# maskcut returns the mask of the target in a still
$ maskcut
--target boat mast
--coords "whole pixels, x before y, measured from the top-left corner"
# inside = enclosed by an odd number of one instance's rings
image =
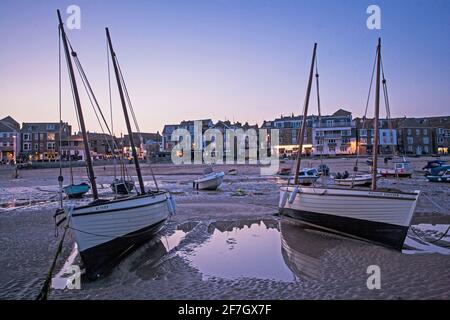
[[[317,43],[315,43],[314,46],[312,60],[311,64],[309,77],[307,89],[305,100],[304,107],[303,119],[301,129],[298,136],[299,146],[297,157],[296,167],[294,179],[294,185],[298,185],[298,177],[300,168],[301,158],[302,149],[303,149],[304,136],[307,124],[307,117],[309,101],[312,84],[314,69],[315,60],[316,56]]]
[[[374,129],[374,140],[373,149],[372,154],[373,152],[372,179],[372,190],[377,190],[377,168],[378,152],[378,148],[379,140],[378,142],[379,134],[378,126],[379,124],[379,113],[380,91],[380,71],[381,49],[381,38],[378,39],[377,54],[377,66],[376,64],[377,72],[376,84],[375,101],[375,106]]]
[[[85,152],[86,162],[89,178],[91,184],[93,195],[94,200],[98,200],[98,194],[92,162],[87,134],[81,105],[77,86],[72,63],[69,51],[67,38],[66,37],[60,12],[58,9],[57,11],[59,22],[59,26],[61,33],[62,40],[69,72],[70,79],[72,86],[73,94],[78,115],[81,130],[82,134]],[[72,51],[72,55],[76,56],[76,53]]]
[[[133,156],[134,160],[135,167],[138,178],[141,194],[145,194],[145,189],[143,180],[141,172],[138,158],[135,145],[134,143],[132,131],[130,123],[126,104],[120,76],[118,68],[116,59],[116,55],[113,49],[112,43],[110,35],[108,28],[105,28],[109,46],[111,54],[111,58],[112,60],[117,82],[120,97],[126,124]]]

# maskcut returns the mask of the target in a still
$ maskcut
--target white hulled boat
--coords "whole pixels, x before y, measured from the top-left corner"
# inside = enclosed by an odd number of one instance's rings
[[[376,185],[377,173],[377,152],[374,152],[373,159],[372,186],[371,190],[343,188],[307,187],[299,186],[297,181],[291,186],[284,186],[280,188],[280,198],[279,207],[280,213],[289,216],[309,225],[325,230],[369,241],[401,250],[414,212],[419,194],[419,190],[409,193],[399,191],[379,190]],[[376,85],[374,130],[375,134],[374,141],[374,150],[378,150],[378,134],[380,75],[381,53],[381,39],[377,47],[377,76]],[[312,60],[303,116],[306,119],[316,54],[316,46],[315,44]],[[299,139],[299,150],[302,150],[303,139]],[[303,122],[300,135],[304,135],[305,126]],[[300,166],[301,157],[297,157],[297,167]],[[318,82],[317,70],[316,77]]]
[[[64,211],[68,219],[69,228],[74,232],[76,242],[88,277],[93,280],[110,268],[114,262],[131,248],[154,236],[162,227],[170,214],[175,212],[175,201],[167,191],[159,190],[157,185],[155,191],[146,191],[144,185],[136,150],[133,139],[129,139],[140,188],[138,194],[116,199],[99,199],[91,157],[86,157],[86,163],[89,179],[91,184],[94,201],[86,205],[67,208],[63,211],[59,209],[56,215]],[[87,88],[103,118],[105,125],[111,133],[79,61],[71,45],[69,53],[69,46],[59,10],[58,12],[60,36],[64,47],[65,56],[68,68],[72,91],[83,138],[85,154],[91,155],[85,125],[71,58],[73,58],[84,84],[88,84]],[[122,74],[118,66],[117,58],[112,46],[110,35],[107,28],[106,33],[117,82],[126,124],[129,136],[132,137],[132,132],[125,100],[124,90],[128,101],[128,108],[132,109]]]
[[[222,184],[225,173],[223,172],[213,172],[206,174],[200,178],[193,181],[193,188],[199,190],[215,190]]]

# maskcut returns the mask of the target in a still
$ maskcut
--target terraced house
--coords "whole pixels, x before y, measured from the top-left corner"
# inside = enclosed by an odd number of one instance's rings
[[[21,146],[20,155],[23,159],[36,161],[55,160],[58,158],[59,146],[59,133],[61,127],[61,136],[63,141],[66,138],[71,135],[71,126],[66,122],[49,122],[47,123],[23,123],[21,131]]]
[[[11,117],[8,116],[0,120],[0,163],[10,163],[14,161],[20,148],[20,124]]]
[[[356,130],[355,123],[352,119],[352,113],[345,110],[340,109],[331,115],[322,116],[313,122],[313,154],[318,155],[326,155],[330,156],[337,155],[347,155],[356,153]]]

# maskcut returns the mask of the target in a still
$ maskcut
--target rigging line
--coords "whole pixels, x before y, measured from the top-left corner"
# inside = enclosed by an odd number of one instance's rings
[[[129,94],[127,88],[121,69],[117,56],[115,56],[115,58],[118,68],[120,76],[121,83],[124,90],[128,105],[128,107],[132,115],[133,121],[139,136],[142,145],[143,141],[143,140],[139,126],[136,118]]]
[[[115,141],[114,130],[113,115],[112,100],[111,79],[110,72],[109,51],[107,38],[106,41],[107,64],[108,78],[108,85],[109,99],[110,113],[111,129],[112,139],[114,139]],[[117,171],[116,150],[117,149],[113,150],[114,172],[114,181],[118,180],[117,179]],[[115,192],[117,195],[117,187],[115,183]]]
[[[363,117],[362,128],[362,129],[366,129],[367,117],[368,106],[370,102],[371,90],[373,85],[373,81],[375,73],[376,62],[378,53],[378,47],[377,49],[377,53],[375,56],[373,64],[372,73],[369,88],[368,94],[366,102],[365,112]],[[360,152],[359,148],[357,148],[355,165],[354,176],[355,178],[357,170],[359,161]],[[366,130],[366,147],[368,143],[367,139],[368,135]],[[360,139],[358,134],[356,139]]]
[[[62,139],[61,135],[62,135],[61,129],[62,107],[62,81],[61,76],[62,72],[61,63],[61,30],[58,25],[58,82],[59,88],[58,86],[59,112],[59,123],[60,121],[59,128],[59,175],[58,179],[59,183],[60,207],[61,209],[63,206],[63,181],[61,156],[62,150],[61,151],[62,145]]]
[[[115,56],[115,58],[118,68],[120,76],[121,83],[124,90],[125,94],[128,104],[128,106],[131,112],[135,126],[139,136],[141,145],[141,149],[143,146],[143,138],[137,121],[133,107],[131,101],[125,82],[121,69],[117,56]],[[152,165],[149,162],[149,166],[152,177],[153,180],[157,191],[159,191],[159,187],[156,178],[154,174]],[[133,139],[132,135],[129,139]]]
[[[385,77],[384,70],[383,61],[380,54],[380,61],[382,73],[383,83],[383,89],[384,97],[385,101],[386,113],[388,120],[389,130],[392,138],[394,138],[393,135],[393,123],[391,115],[389,98],[388,93],[387,82]],[[394,157],[396,152],[397,152],[396,143],[395,144],[393,140],[393,153]]]
[[[100,114],[108,132],[110,135],[112,144],[115,149],[112,149],[106,136],[105,141],[107,144],[109,149],[114,153],[114,151],[117,147],[117,145],[114,138],[101,109],[86,74],[85,73],[80,61],[76,53],[73,55],[79,73],[84,85],[95,114],[97,118],[99,124],[103,133],[106,134],[104,130],[100,120],[95,109],[96,107]],[[95,107],[93,104],[95,101]]]
[[[103,134],[106,135],[105,131],[101,123],[101,121],[95,108],[94,103],[89,92],[88,86],[86,82],[85,83],[85,79],[82,75],[82,70],[80,70],[81,66],[79,61],[77,59],[76,62],[77,69],[80,74],[81,79],[85,89],[88,96],[88,98],[93,109],[93,110]],[[109,149],[112,150],[111,146],[107,137],[105,136],[105,141]],[[95,95],[94,97],[94,101],[95,99]],[[91,94],[93,94],[92,91]],[[99,110],[100,112],[102,111],[100,110]]]
[[[319,80],[318,63],[318,59],[316,55],[315,64],[315,68],[316,88],[317,96],[318,116],[318,128],[321,128],[321,108]],[[321,176],[322,184],[324,180],[326,185],[326,180],[324,178],[324,174],[323,169],[324,171],[323,164],[323,145],[321,146],[320,157],[320,161],[322,172]],[[314,124],[314,118],[313,120],[313,126]]]

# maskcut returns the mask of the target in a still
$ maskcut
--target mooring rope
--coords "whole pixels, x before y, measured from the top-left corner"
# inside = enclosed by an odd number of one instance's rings
[[[53,262],[44,282],[44,284],[39,294],[36,299],[37,300],[47,300],[48,294],[50,290],[51,281],[52,279],[52,275],[56,265],[57,260],[62,250],[65,237],[68,227],[64,227],[64,232],[60,241],[58,245],[56,253],[54,257]]]

